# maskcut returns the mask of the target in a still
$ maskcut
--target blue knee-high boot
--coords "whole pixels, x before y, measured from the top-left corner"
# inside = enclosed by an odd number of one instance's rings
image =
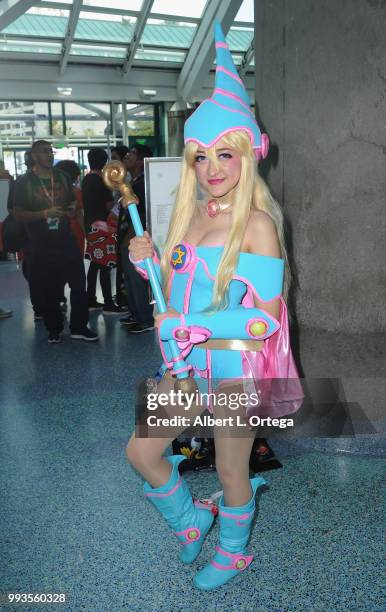
[[[220,536],[220,542],[212,561],[207,565],[195,576],[194,583],[199,589],[209,590],[223,585],[248,567],[253,560],[253,556],[246,555],[246,549],[250,534],[252,522],[255,510],[255,495],[258,487],[267,483],[262,477],[257,477],[250,480],[253,493],[250,501],[242,507],[227,507],[223,505],[224,500],[222,496],[219,506]]]
[[[182,455],[167,456],[166,458],[172,466],[172,471],[169,481],[164,485],[158,488],[152,488],[147,481],[144,485],[144,492],[148,499],[162,514],[178,539],[183,546],[180,557],[184,563],[191,563],[196,559],[202,547],[203,541],[213,522],[214,516],[211,509],[198,501],[193,502],[187,483],[179,473],[178,466],[186,457]]]

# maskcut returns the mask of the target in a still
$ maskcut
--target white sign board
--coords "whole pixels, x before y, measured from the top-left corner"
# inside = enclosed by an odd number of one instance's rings
[[[151,235],[157,251],[161,254],[165,244],[171,215],[180,181],[180,177],[182,164],[182,158],[172,157],[174,158],[149,158],[145,159],[144,168],[147,229]]]

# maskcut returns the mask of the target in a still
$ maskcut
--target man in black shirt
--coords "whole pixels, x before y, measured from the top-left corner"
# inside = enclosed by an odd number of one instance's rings
[[[85,290],[85,279],[84,264],[73,233],[70,228],[69,217],[75,215],[75,197],[72,186],[67,176],[53,167],[54,158],[51,144],[43,140],[34,142],[31,154],[35,163],[33,170],[21,177],[15,184],[14,203],[14,213],[16,218],[25,223],[28,235],[29,257],[28,255],[29,280],[49,334],[48,343],[60,343],[60,335],[63,329],[63,316],[60,305],[64,285],[68,282],[71,292],[71,307],[70,328],[72,337],[89,341],[97,340],[98,336],[87,327],[88,319],[87,296]]]
[[[128,309],[132,316],[121,319],[121,323],[126,326],[128,333],[143,333],[154,329],[153,306],[149,303],[150,299],[149,283],[139,275],[128,257],[128,244],[130,239],[136,235],[131,222],[128,218],[126,210],[121,210],[118,228],[119,253],[126,286]],[[149,147],[136,143],[124,157],[123,162],[131,175],[131,186],[139,201],[137,208],[144,229],[146,229],[146,216],[144,170],[144,158],[152,157],[152,152]]]
[[[82,193],[84,212],[85,229],[87,235],[91,230],[91,225],[97,221],[106,221],[110,211],[113,206],[113,197],[112,193],[105,185],[101,176],[101,172],[108,159],[107,153],[101,148],[91,148],[88,153],[88,160],[90,168],[90,172],[86,175],[82,182]],[[112,298],[111,283],[111,268],[91,261],[87,277],[87,286],[88,306],[90,310],[95,310],[103,308],[103,314],[121,314],[121,309],[115,305]],[[97,303],[96,295],[96,286],[98,271],[104,302],[104,304]]]

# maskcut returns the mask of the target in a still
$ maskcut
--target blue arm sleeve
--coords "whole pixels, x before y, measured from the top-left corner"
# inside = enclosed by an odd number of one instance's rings
[[[177,331],[183,329],[193,333],[194,328],[203,328],[210,331],[210,337],[214,339],[247,339],[262,340],[267,338],[274,334],[280,327],[279,322],[273,317],[261,309],[255,308],[245,308],[240,306],[239,308],[232,309],[216,312],[210,315],[203,313],[192,313],[183,315],[179,318],[168,318],[163,321],[160,328],[160,339],[166,341],[175,337]]]

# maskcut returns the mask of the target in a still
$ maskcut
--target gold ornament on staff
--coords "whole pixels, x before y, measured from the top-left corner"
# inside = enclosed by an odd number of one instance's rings
[[[125,182],[127,171],[123,163],[119,161],[112,161],[105,166],[102,171],[102,178],[107,187],[113,191],[118,190],[121,194],[120,202],[125,209],[132,203],[138,204],[140,202],[134,193],[131,185]]]

